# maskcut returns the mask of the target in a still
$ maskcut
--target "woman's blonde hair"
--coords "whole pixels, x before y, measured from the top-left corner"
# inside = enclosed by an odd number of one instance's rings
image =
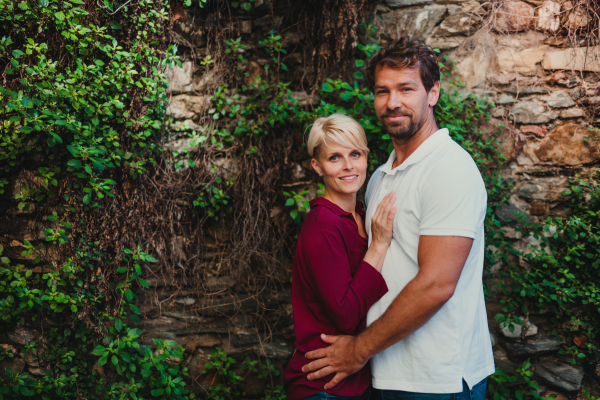
[[[365,131],[362,126],[354,119],[346,115],[337,113],[329,116],[318,118],[314,123],[310,131],[307,143],[307,148],[311,157],[316,158],[318,154],[321,143],[327,145],[327,141],[330,140],[343,146],[351,148],[357,148],[364,151],[367,156],[369,152]]]

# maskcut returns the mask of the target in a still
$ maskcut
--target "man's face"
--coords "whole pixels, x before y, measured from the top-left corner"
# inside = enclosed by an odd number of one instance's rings
[[[375,97],[374,104],[376,113],[380,121],[389,135],[396,140],[407,141],[413,137],[427,121],[429,117],[433,118],[430,108],[436,104],[439,96],[439,81],[433,86],[429,92],[426,91],[421,79],[418,65],[409,68],[395,69],[384,65],[376,69],[374,92]]]

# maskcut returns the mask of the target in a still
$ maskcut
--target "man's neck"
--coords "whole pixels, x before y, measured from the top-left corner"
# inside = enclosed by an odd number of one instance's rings
[[[428,122],[426,122],[412,138],[407,141],[403,141],[392,139],[392,143],[395,151],[396,159],[393,163],[392,169],[402,164],[424,141],[439,129],[432,115]]]

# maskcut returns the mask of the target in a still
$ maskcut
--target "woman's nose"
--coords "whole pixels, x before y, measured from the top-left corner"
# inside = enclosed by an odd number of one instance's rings
[[[353,164],[351,159],[347,158],[344,158],[344,164],[343,166],[344,170],[353,170],[354,168]]]

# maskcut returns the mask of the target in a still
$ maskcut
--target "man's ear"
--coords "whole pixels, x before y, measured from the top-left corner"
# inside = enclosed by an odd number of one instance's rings
[[[317,172],[321,177],[323,175],[320,167],[317,160],[313,158],[311,160],[311,164],[316,173]]]
[[[429,101],[429,105],[430,107],[434,107],[437,103],[439,99],[440,95],[440,82],[436,81],[430,90],[428,94]]]

